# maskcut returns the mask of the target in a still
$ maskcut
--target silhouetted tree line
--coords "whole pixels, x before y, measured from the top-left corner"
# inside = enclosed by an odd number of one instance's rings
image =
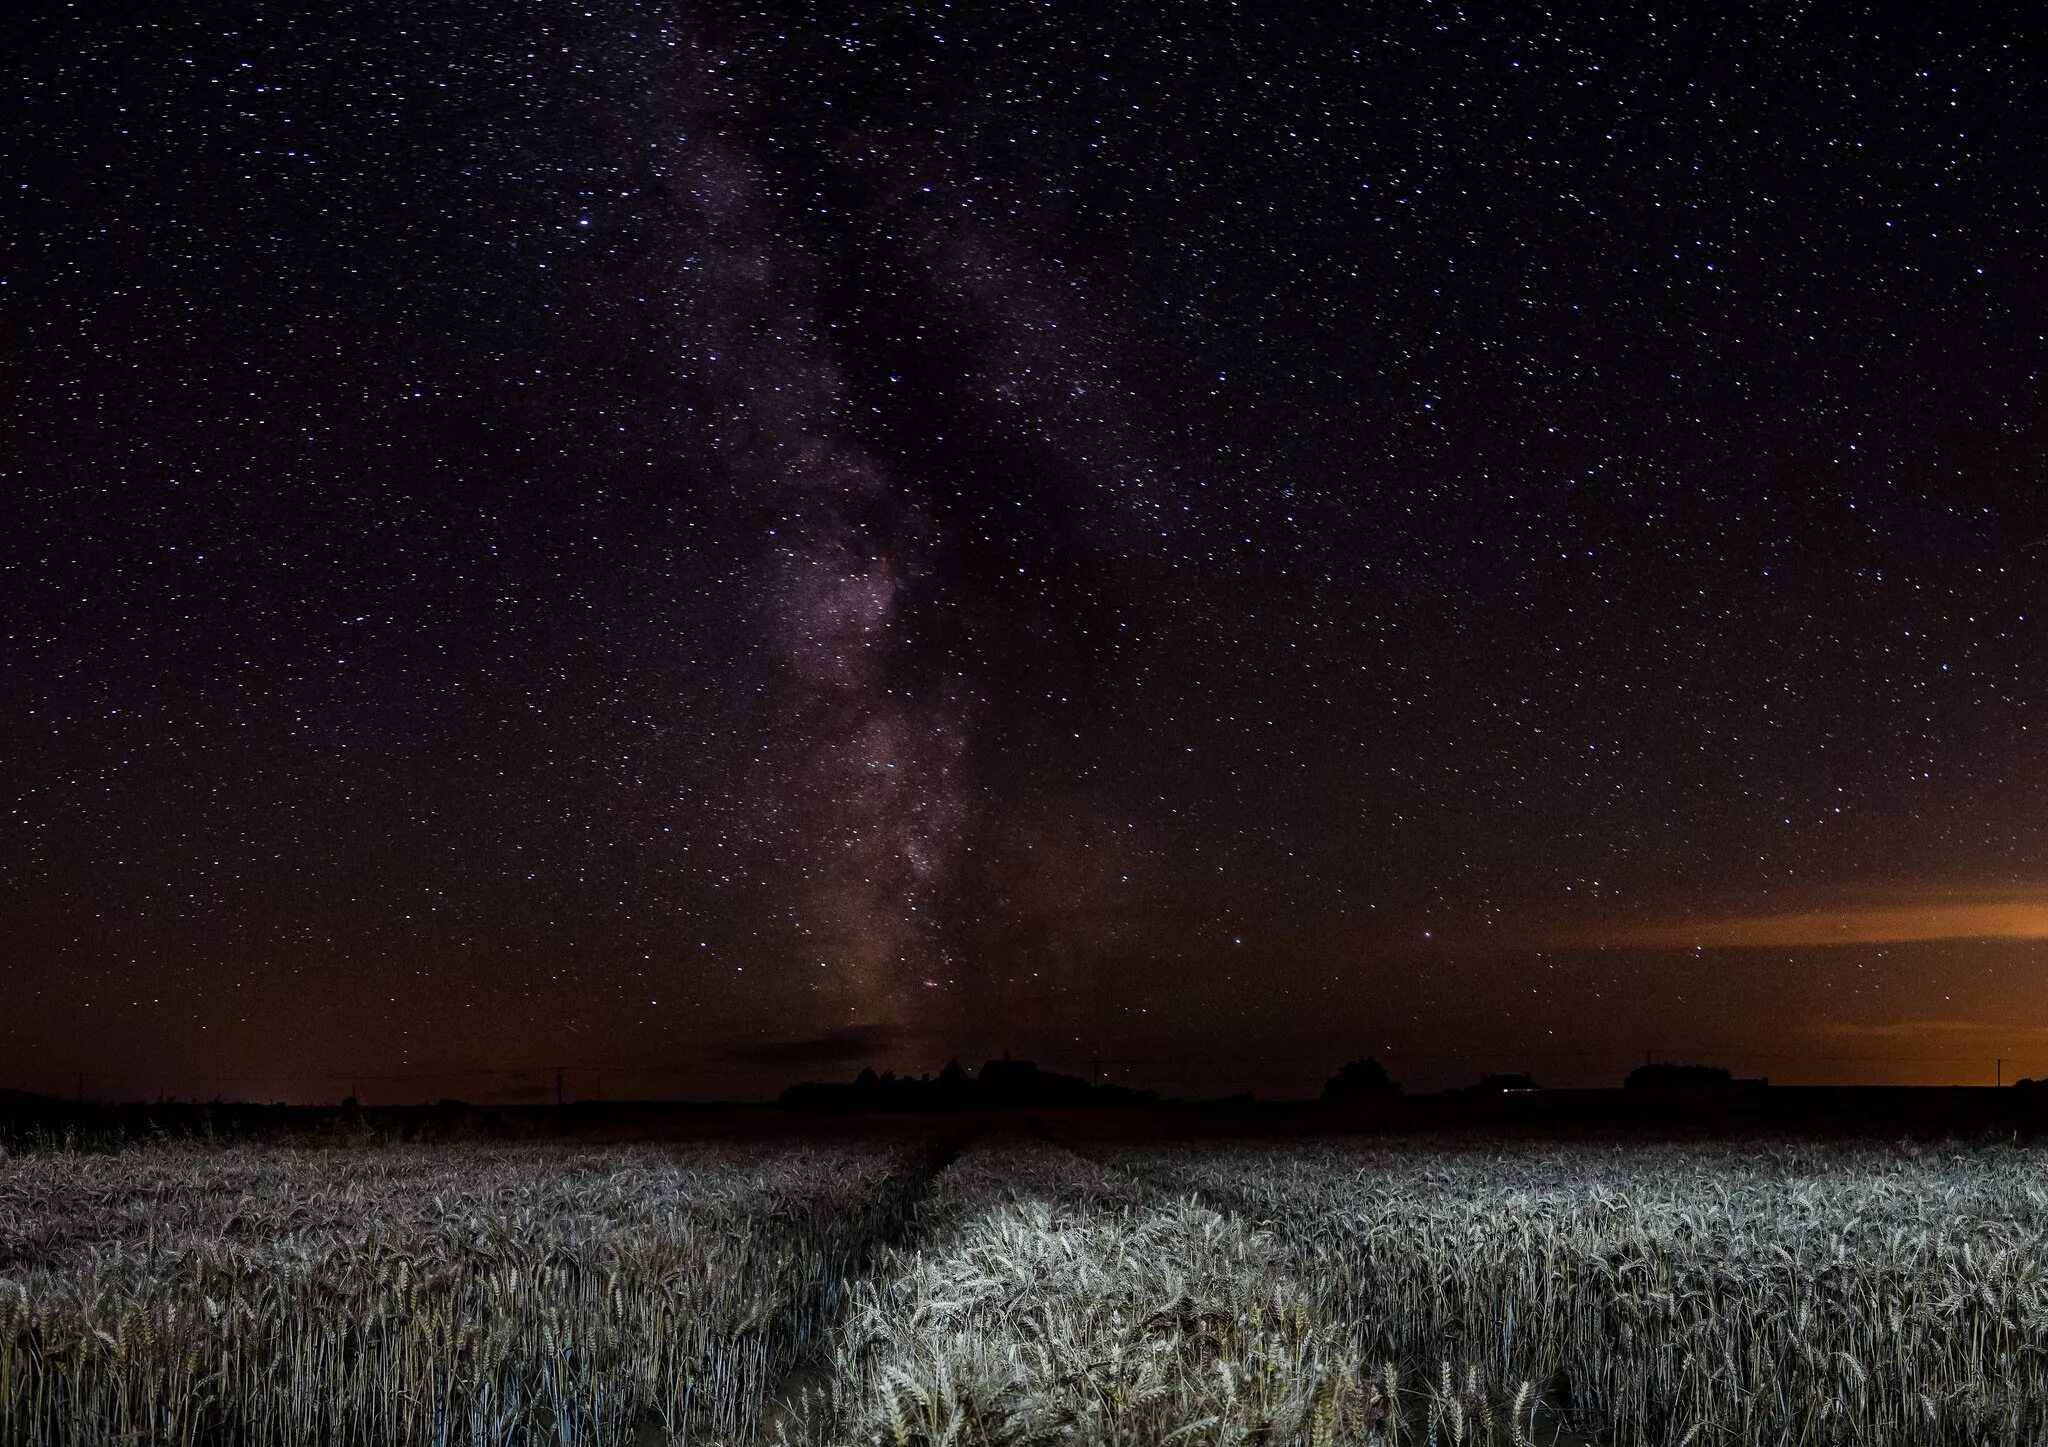
[[[1156,1099],[1156,1094],[1113,1084],[1092,1084],[1077,1077],[1044,1070],[1029,1060],[1013,1060],[1008,1057],[985,1062],[978,1075],[970,1075],[957,1060],[950,1060],[937,1075],[901,1076],[864,1067],[850,1084],[806,1082],[783,1091],[778,1103],[790,1109],[864,1111],[969,1110],[1069,1106],[1133,1105]]]
[[[1769,1084],[1765,1079],[1736,1079],[1725,1067],[1657,1062],[1635,1068],[1627,1075],[1624,1088],[1637,1091],[1734,1089],[1759,1087]],[[1390,1079],[1384,1067],[1373,1057],[1348,1061],[1323,1085],[1322,1098],[1327,1101],[1365,1100],[1400,1094],[1401,1083]],[[1537,1090],[1541,1088],[1529,1073],[1491,1073],[1482,1075],[1474,1084],[1456,1089],[1454,1095],[1484,1096]]]

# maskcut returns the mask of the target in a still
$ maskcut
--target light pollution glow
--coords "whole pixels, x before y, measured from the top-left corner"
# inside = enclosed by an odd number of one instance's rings
[[[2035,892],[2026,897],[1948,902],[1824,907],[1790,912],[1727,915],[1697,919],[1658,922],[1576,933],[1568,942],[1577,947],[1671,949],[1797,948],[1955,940],[2048,940],[2048,901]]]

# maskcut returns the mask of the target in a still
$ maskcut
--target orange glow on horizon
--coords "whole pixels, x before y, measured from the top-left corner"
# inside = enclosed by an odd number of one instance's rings
[[[1853,906],[1656,923],[1574,933],[1569,943],[1581,947],[1628,947],[1666,949],[1721,948],[1796,948],[1954,940],[2048,940],[2048,901],[2024,899],[1866,907]]]

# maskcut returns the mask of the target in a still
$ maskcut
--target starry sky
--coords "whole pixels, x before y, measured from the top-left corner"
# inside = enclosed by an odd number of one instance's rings
[[[560,1062],[580,1093],[760,1096],[798,1077],[1014,1052],[1174,1090],[1300,1092],[1367,1051],[1415,1087],[1524,1068],[1544,1083],[1611,1083],[1647,1050],[1789,1080],[1971,1080],[2048,1071],[2048,317],[2042,19],[2025,6],[944,3],[82,4],[33,0],[0,23],[0,319],[8,422],[0,446],[0,1083],[124,1095],[511,1099]]]

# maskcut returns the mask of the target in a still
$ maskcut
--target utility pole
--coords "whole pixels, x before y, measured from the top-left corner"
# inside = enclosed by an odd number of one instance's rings
[[[1091,1059],[1092,1077],[1092,1082],[1097,1085],[1101,1084],[1102,1074],[1100,1057]]]
[[[565,1066],[558,1065],[554,1067],[555,1075],[555,1103],[558,1108],[564,1105],[564,1078]]]
[[[84,1100],[84,1072],[78,1072],[76,1079],[76,1102],[82,1104]]]
[[[1997,1073],[1996,1078],[1998,1087],[2002,1088],[2003,1083],[2002,1078],[2003,1073],[2002,1068],[2002,1056],[1997,1061]]]

